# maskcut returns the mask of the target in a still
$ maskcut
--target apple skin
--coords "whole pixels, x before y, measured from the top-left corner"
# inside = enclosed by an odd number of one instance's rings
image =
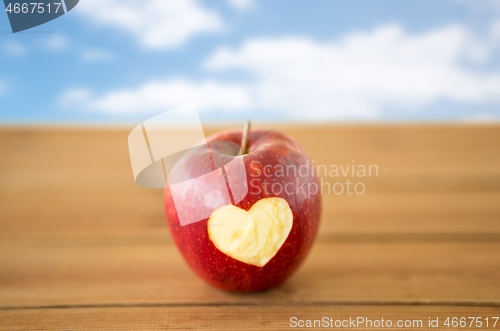
[[[248,194],[236,206],[248,211],[254,203],[264,198],[279,197],[287,201],[293,213],[293,225],[288,237],[276,254],[265,266],[259,267],[235,260],[217,249],[209,237],[207,226],[208,219],[183,226],[180,225],[168,184],[164,192],[164,202],[166,219],[173,239],[184,258],[195,273],[208,283],[217,288],[229,291],[248,292],[262,291],[278,286],[291,276],[304,260],[314,241],[319,224],[321,211],[321,197],[319,192],[306,194],[308,185],[314,183],[319,186],[319,181],[314,171],[309,171],[305,176],[295,175],[293,171],[278,173],[270,170],[294,166],[299,171],[301,166],[304,174],[306,165],[312,165],[306,152],[295,140],[285,134],[272,130],[251,130],[248,135],[248,153],[243,155],[248,183]],[[180,162],[183,166],[174,168],[171,172],[176,172],[178,177],[192,178],[201,175],[206,164],[200,164],[199,155],[185,155],[186,158]],[[208,143],[215,141],[229,141],[241,145],[242,131],[225,131],[207,138]],[[287,183],[287,191],[293,194],[289,194],[284,190],[279,194],[278,188],[273,192],[269,184],[264,187],[264,180],[271,184],[280,183],[284,188]],[[190,209],[198,206],[189,206],[189,201],[183,201]],[[297,189],[297,184],[305,189]],[[266,165],[267,172],[263,173]]]

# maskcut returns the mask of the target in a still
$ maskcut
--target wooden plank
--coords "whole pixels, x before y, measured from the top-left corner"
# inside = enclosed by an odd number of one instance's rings
[[[333,234],[344,233],[491,233],[500,233],[500,189],[499,191],[459,192],[368,192],[363,195],[356,196],[340,195],[323,195],[323,221],[320,228],[321,233]]]
[[[421,126],[331,127],[280,127],[295,137],[307,148],[317,164],[349,165],[354,157],[357,164],[378,164],[380,168],[379,178],[362,178],[367,190],[364,195],[324,194],[323,222],[320,231],[329,235],[339,233],[488,233],[500,231],[500,203],[500,154],[497,147],[500,141],[500,126]],[[0,135],[0,236],[91,236],[95,233],[112,236],[155,235],[164,223],[160,190],[145,189],[137,186],[133,180],[128,157],[127,138],[128,130],[66,129],[12,129],[2,128]],[[331,185],[347,179],[329,177],[324,180]],[[220,128],[209,128],[208,134]]]
[[[148,192],[141,188],[131,187],[129,192],[117,193],[99,192],[97,188],[95,194],[81,194],[77,187],[65,194],[9,194],[1,196],[0,209],[3,216],[0,220],[0,237],[81,236],[164,236],[167,232],[163,212],[162,192],[156,190]],[[388,233],[500,233],[500,193],[491,192],[453,193],[395,193],[368,194],[361,196],[323,196],[323,214],[320,234]]]
[[[379,177],[361,178],[352,175],[323,178],[331,185],[348,179],[365,183],[366,191],[364,195],[325,194],[323,219],[317,243],[303,267],[284,285],[268,292],[249,295],[225,293],[209,287],[191,273],[169,238],[163,219],[161,191],[144,189],[136,186],[131,175],[127,144],[128,130],[9,128],[0,128],[0,287],[0,330],[36,329],[43,330],[104,328],[109,330],[183,328],[232,329],[272,329],[289,328],[289,318],[313,319],[322,317],[419,318],[457,316],[498,316],[500,301],[500,171],[500,126],[390,126],[280,126],[303,144],[316,164],[332,165],[375,164],[379,166]],[[222,128],[213,127],[206,130],[208,135]]]
[[[391,177],[399,179],[407,175],[418,176],[472,176],[480,178],[488,177],[497,183],[500,172],[500,154],[497,147],[500,143],[500,125],[412,126],[387,126],[280,126],[276,128],[293,136],[306,148],[316,165],[351,165],[354,158],[356,164],[379,165],[379,177],[384,178]],[[91,173],[113,173],[130,178],[130,165],[128,155],[127,136],[130,129],[79,129],[7,128],[0,128],[0,166],[2,170],[29,172],[40,174],[44,172],[72,174]],[[208,135],[229,127],[209,127],[205,130]],[[255,127],[267,127],[264,125],[255,125]]]
[[[0,310],[0,330],[95,330],[178,330],[182,329],[225,330],[278,330],[289,329],[293,326],[305,325],[316,323],[316,328],[306,328],[311,329],[337,328],[335,323],[343,329],[342,323],[350,328],[369,329],[377,329],[376,325],[392,325],[392,327],[408,325],[403,329],[430,330],[457,329],[444,326],[447,318],[453,323],[453,317],[457,317],[457,323],[465,323],[466,327],[461,329],[472,329],[477,320],[467,319],[467,317],[481,317],[482,329],[498,329],[500,321],[495,324],[496,319],[491,318],[500,316],[500,307],[456,306],[402,306],[398,305],[382,306],[356,305],[293,305],[277,306],[224,306],[170,307],[97,307],[54,309]],[[435,321],[439,327],[429,327],[430,321]],[[488,317],[488,326],[485,325]]]
[[[228,293],[211,288],[196,277],[185,264],[174,245],[162,242],[163,238],[144,237],[140,242],[137,238],[80,238],[69,237],[34,240],[2,240],[0,250],[0,307],[31,307],[69,305],[166,303],[171,304],[270,303],[317,302],[419,303],[438,302],[500,303],[500,243],[466,242],[355,242],[318,242],[302,268],[284,285],[271,291],[249,295]]]

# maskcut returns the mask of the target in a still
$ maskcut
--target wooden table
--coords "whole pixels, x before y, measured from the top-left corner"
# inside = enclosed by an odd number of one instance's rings
[[[363,195],[323,194],[324,209],[318,238],[307,260],[295,275],[282,286],[264,293],[246,294],[226,293],[207,286],[189,270],[170,239],[163,215],[161,190],[140,188],[134,183],[128,154],[127,135],[130,129],[40,128],[0,128],[0,330],[146,330],[183,329],[246,330],[290,328],[290,318],[301,320],[331,318],[333,322],[360,317],[376,320],[423,320],[423,330],[428,328],[428,321],[438,319],[441,328],[447,317],[489,317],[489,329],[493,323],[492,316],[500,316],[500,125],[390,125],[360,126],[337,126],[279,127],[303,143],[316,164],[344,165],[378,165],[379,174],[370,178],[323,178],[330,183],[350,181],[364,183],[366,191]],[[205,130],[208,135],[221,129],[212,127]]]

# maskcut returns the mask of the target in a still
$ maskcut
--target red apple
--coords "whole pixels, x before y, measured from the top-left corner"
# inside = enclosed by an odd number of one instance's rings
[[[167,222],[174,241],[187,262],[194,272],[211,285],[224,290],[249,292],[265,290],[279,285],[292,275],[305,258],[315,238],[320,220],[321,202],[318,179],[312,168],[312,164],[305,150],[292,138],[280,132],[271,130],[251,130],[248,134],[247,152],[238,158],[243,158],[246,178],[230,178],[232,183],[248,184],[248,192],[240,202],[215,209],[209,218],[186,225],[181,225],[171,189],[168,184],[164,192],[165,211]],[[231,142],[240,145],[242,138],[242,131],[228,131],[219,133],[207,138],[210,147],[212,164],[208,164],[206,155],[202,152],[185,154],[177,163],[169,177],[179,180],[193,178],[207,173],[206,168],[216,169],[234,157],[233,152],[217,146],[217,141]],[[178,209],[181,203],[184,210],[193,211],[209,208],[214,205],[204,205],[203,199],[196,199],[192,191],[180,201],[176,200]],[[203,195],[208,190],[214,191],[224,189],[219,186],[206,183],[195,190],[197,195]],[[226,171],[226,182],[231,175],[231,171]],[[231,186],[234,195],[235,186]]]

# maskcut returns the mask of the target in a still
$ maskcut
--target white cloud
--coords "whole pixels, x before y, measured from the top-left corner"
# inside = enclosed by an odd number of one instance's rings
[[[246,72],[254,78],[250,81],[230,83],[217,82],[214,78],[204,82],[192,82],[184,80],[169,80],[145,84],[136,88],[108,92],[100,96],[88,92],[80,104],[85,105],[85,109],[116,113],[127,113],[147,111],[157,112],[190,102],[198,102],[201,109],[234,111],[256,109],[278,111],[288,117],[321,119],[374,118],[390,107],[410,112],[437,100],[445,99],[461,103],[500,102],[500,72],[492,71],[485,73],[466,68],[462,62],[483,60],[471,51],[474,47],[489,53],[461,26],[451,26],[420,35],[410,35],[397,25],[390,25],[365,33],[351,33],[336,41],[322,42],[297,37],[249,40],[237,49],[220,48],[205,61],[204,66],[212,75],[234,70]]]
[[[131,89],[112,91],[102,96],[97,96],[87,89],[72,89],[64,93],[60,100],[60,105],[64,108],[77,108],[82,111],[98,111],[119,114],[132,114],[140,112],[151,113],[167,110],[190,103],[196,103],[201,111],[218,109],[228,111],[247,109],[251,104],[250,96],[244,88],[236,86],[230,86],[211,81],[200,83],[193,83],[183,80],[171,80],[164,82],[153,82]]]
[[[27,51],[26,47],[22,44],[18,42],[14,41],[6,41],[2,46],[4,52],[9,55],[17,57],[24,56],[27,52]]]
[[[50,50],[55,51],[61,51],[67,49],[69,42],[65,36],[61,34],[53,34],[48,37],[48,39],[44,39],[42,40],[43,44],[43,46]]]
[[[466,116],[461,119],[462,122],[473,123],[483,124],[488,123],[496,123],[500,121],[500,116],[496,115],[479,113],[480,114],[477,114]]]
[[[470,8],[476,11],[482,12],[494,10],[500,12],[500,1],[496,0],[453,0],[457,3],[468,6]]]
[[[461,60],[470,56],[470,50],[474,45],[467,31],[459,26],[448,27],[422,35],[413,36],[406,34],[397,24],[377,29],[370,33],[349,34],[337,42],[320,43],[306,38],[265,39],[249,41],[237,50],[220,49],[205,62],[206,68],[216,71],[224,71],[235,69],[246,71],[255,75],[258,82],[253,86],[258,106],[273,109],[279,109],[292,115],[299,116],[304,112],[321,117],[377,116],[384,108],[393,106],[405,109],[414,109],[441,98],[462,102],[500,101],[500,72],[483,74],[462,68]]]
[[[492,23],[491,26],[491,31],[492,37],[496,43],[497,42],[500,41],[500,19],[498,19]]]
[[[68,39],[62,34],[50,34],[37,39],[34,42],[28,43],[29,47],[24,43],[16,41],[8,41],[4,42],[1,46],[3,51],[7,54],[11,56],[20,57],[28,55],[28,50],[30,50],[30,54],[34,51],[40,50],[57,51],[62,51],[67,49],[69,45]]]
[[[72,88],[64,93],[62,97],[60,98],[59,103],[61,107],[82,110],[89,107],[89,105],[92,101],[92,95],[91,91],[85,88]]]
[[[228,4],[233,7],[239,10],[245,10],[251,8],[255,5],[253,0],[227,0]]]
[[[223,26],[222,20],[216,12],[202,7],[197,0],[167,1],[163,0],[86,0],[79,3],[78,12],[85,16],[85,20],[90,21],[98,25],[115,27],[124,30],[138,40],[142,47],[150,49],[160,49],[177,47],[181,45],[194,35],[205,32],[213,32],[220,31]]]
[[[82,56],[82,61],[87,62],[106,62],[111,61],[115,59],[115,56],[111,53],[107,51],[103,50],[95,49],[91,49],[83,51]]]

